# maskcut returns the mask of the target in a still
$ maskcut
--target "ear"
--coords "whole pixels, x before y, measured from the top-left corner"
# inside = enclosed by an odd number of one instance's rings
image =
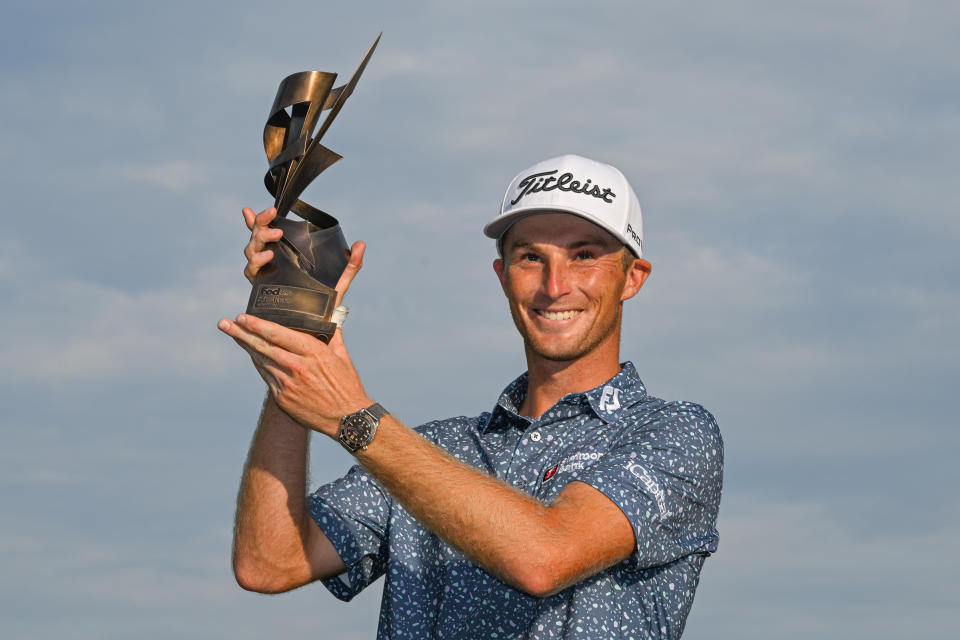
[[[505,286],[504,279],[505,275],[504,274],[505,264],[503,258],[499,258],[494,260],[493,264],[493,268],[496,273],[501,284],[501,288]]]
[[[641,258],[636,258],[626,275],[623,292],[621,296],[621,301],[628,300],[637,294],[649,276],[652,270],[652,266],[650,262]]]

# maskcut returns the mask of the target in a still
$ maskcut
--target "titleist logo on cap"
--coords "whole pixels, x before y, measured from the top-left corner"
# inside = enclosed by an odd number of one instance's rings
[[[594,197],[608,203],[612,203],[616,195],[610,188],[601,188],[598,184],[591,185],[591,178],[582,183],[574,178],[573,174],[569,172],[564,173],[558,177],[555,177],[559,170],[555,170],[532,174],[521,179],[517,186],[520,192],[516,198],[510,201],[510,205],[516,205],[526,195],[544,191],[560,190],[567,192],[583,194]]]

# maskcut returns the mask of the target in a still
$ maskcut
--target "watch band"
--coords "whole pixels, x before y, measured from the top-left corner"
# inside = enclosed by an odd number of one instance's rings
[[[376,420],[378,425],[380,420],[384,417],[390,413],[380,404],[375,402],[375,403],[361,411],[365,411],[372,416]]]

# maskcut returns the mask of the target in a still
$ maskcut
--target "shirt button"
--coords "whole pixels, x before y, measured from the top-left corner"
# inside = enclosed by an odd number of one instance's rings
[[[541,439],[541,435],[539,431],[534,431],[529,436],[531,440],[535,442],[539,442]]]

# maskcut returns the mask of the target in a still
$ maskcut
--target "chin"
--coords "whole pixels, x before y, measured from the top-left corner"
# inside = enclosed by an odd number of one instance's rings
[[[589,341],[587,336],[580,336],[573,338],[568,337],[562,340],[538,339],[532,339],[530,335],[525,335],[525,342],[528,348],[538,356],[544,359],[557,362],[568,362],[576,360],[586,355],[596,348],[598,341]]]
[[[544,360],[561,363],[574,362],[585,354],[573,351],[555,352],[545,352],[534,349],[537,355]]]
[[[542,332],[521,322],[515,323],[523,338],[528,352],[548,361],[561,363],[566,362],[573,362],[588,356],[611,340],[619,343],[618,318],[614,316],[610,322],[598,324],[595,322],[579,327],[575,331],[562,333]]]

